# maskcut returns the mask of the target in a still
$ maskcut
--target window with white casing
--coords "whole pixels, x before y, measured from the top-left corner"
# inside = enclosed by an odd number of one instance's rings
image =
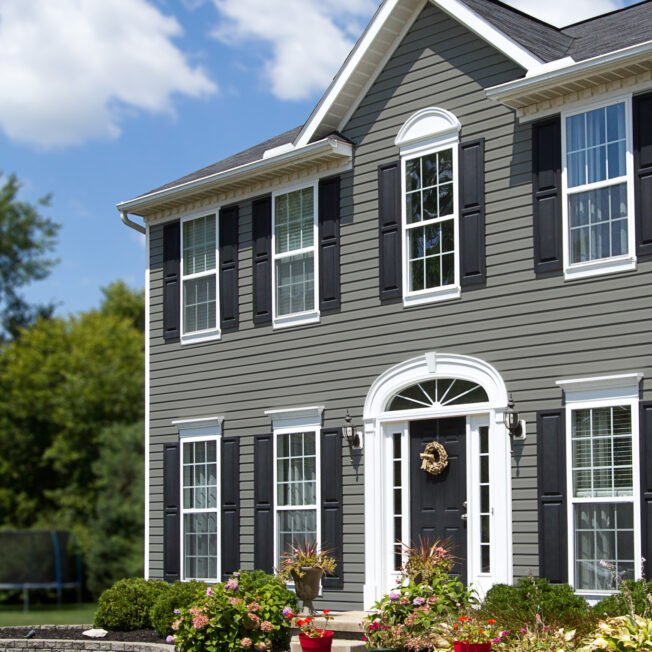
[[[279,560],[284,551],[288,551],[291,545],[318,542],[320,536],[318,467],[319,451],[318,430],[305,429],[300,431],[284,432],[275,432],[275,457],[276,463],[275,476],[276,552],[276,559]]]
[[[316,207],[317,193],[316,184],[287,192],[275,194],[273,200],[273,289],[274,325],[278,327],[294,325],[318,320],[318,313],[317,252],[317,212]]]
[[[564,386],[567,398],[566,418],[567,437],[569,509],[569,576],[576,591],[587,594],[598,595],[617,590],[616,576],[620,580],[640,578],[640,504],[638,474],[638,374],[631,377],[612,377],[620,380],[611,392],[606,379],[601,379],[602,386],[584,391],[577,385]],[[614,398],[604,398],[611,393]],[[597,397],[591,400],[592,393]]]
[[[220,526],[219,511],[220,498],[219,493],[219,435],[195,434],[190,429],[188,437],[181,433],[181,491],[182,495],[181,514],[181,541],[182,575],[185,580],[196,579],[216,582],[220,576],[219,549],[219,530]]]
[[[626,98],[578,112],[563,114],[564,172],[565,259],[566,276],[570,278],[633,268],[635,264],[632,142],[631,129],[631,99]]]
[[[182,297],[181,323],[182,327],[182,341],[194,340],[219,336],[218,270],[218,252],[216,214],[209,215],[182,220],[181,237],[182,265],[181,287]]]

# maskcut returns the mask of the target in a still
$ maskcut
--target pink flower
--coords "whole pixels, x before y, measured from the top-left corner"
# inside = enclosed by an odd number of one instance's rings
[[[206,591],[206,596],[209,597],[214,595],[215,594],[214,590],[210,587],[208,587]]]
[[[174,644],[174,638],[172,635],[168,635],[166,638],[166,643],[169,644]]]
[[[228,590],[237,591],[239,587],[237,579],[231,578],[226,582],[225,587]]]
[[[181,622],[181,619],[178,619],[172,623],[172,628],[174,631],[178,630],[179,626]]]
[[[257,649],[262,651],[267,649],[267,646],[265,642],[261,641],[257,643],[256,646]]]
[[[252,646],[252,640],[246,637],[242,639],[241,638],[240,643],[243,648],[248,648]]]
[[[248,603],[247,607],[249,611],[256,613],[260,612],[262,608],[259,603],[253,602],[249,604]]]
[[[203,612],[201,608],[197,607],[193,607],[189,609],[190,614],[194,616],[198,616],[203,614]]]
[[[270,633],[274,631],[274,626],[271,622],[267,621],[263,621],[260,627],[263,632]]]
[[[193,618],[193,627],[197,630],[204,628],[209,622],[209,618],[204,615],[198,615]]]

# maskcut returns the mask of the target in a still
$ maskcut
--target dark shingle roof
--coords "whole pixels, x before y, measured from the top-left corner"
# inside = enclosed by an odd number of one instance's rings
[[[149,194],[160,191],[206,177],[254,162],[262,159],[265,151],[285,144],[292,143],[300,131],[303,126],[300,126],[286,132],[211,165],[203,168],[144,194]]]
[[[549,62],[569,55],[577,62],[652,39],[652,12],[649,0],[574,24],[560,29],[532,17],[497,0],[462,0],[468,7],[544,61]]]

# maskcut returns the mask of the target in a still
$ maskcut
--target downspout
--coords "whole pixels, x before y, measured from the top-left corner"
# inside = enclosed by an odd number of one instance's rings
[[[145,227],[131,220],[128,216],[127,211],[121,211],[121,219],[124,224],[129,227],[139,232],[144,235],[147,233]]]

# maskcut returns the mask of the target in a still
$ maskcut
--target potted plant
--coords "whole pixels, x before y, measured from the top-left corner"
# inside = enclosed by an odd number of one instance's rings
[[[497,628],[495,619],[481,620],[468,616],[460,616],[458,620],[453,626],[454,648],[454,652],[490,652],[493,642],[499,642],[506,632],[500,632]]]
[[[308,615],[304,618],[297,617],[296,614],[290,613],[287,619],[294,619],[294,624],[299,630],[299,640],[303,652],[330,652],[333,640],[334,632],[326,629],[320,629],[316,628],[312,617]],[[330,610],[323,610],[323,616],[327,625],[329,620],[334,619],[330,614]]]
[[[284,552],[281,557],[279,577],[286,580],[291,578],[294,582],[296,595],[303,600],[304,608],[308,608],[310,615],[315,613],[312,601],[319,595],[320,581],[324,573],[333,573],[336,567],[335,559],[331,556],[327,550],[320,550],[315,541],[311,542],[296,543],[290,547],[290,550]]]
[[[452,554],[447,540],[442,541],[438,539],[431,543],[429,539],[420,535],[417,543],[410,546],[403,544],[403,554],[407,558],[403,570],[404,575],[414,584],[431,584],[434,578],[449,574],[453,567],[455,558]]]

